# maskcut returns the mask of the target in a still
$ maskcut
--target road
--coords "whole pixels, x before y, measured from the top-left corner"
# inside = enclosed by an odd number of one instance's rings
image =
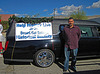
[[[16,63],[13,65],[7,65],[3,64],[3,59],[4,58],[0,57],[0,74],[66,74],[68,73],[63,73],[63,64],[60,62],[56,63],[52,63],[54,64],[49,67],[47,68],[41,68],[34,65],[30,63]],[[73,74],[100,74],[100,59],[88,59],[86,60],[78,60],[76,65],[77,69],[78,72]],[[70,70],[69,74],[74,72]]]

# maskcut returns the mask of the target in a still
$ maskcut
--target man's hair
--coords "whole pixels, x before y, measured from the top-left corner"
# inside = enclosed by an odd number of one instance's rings
[[[75,20],[72,18],[74,17],[71,17],[67,20],[69,21],[71,19]]]

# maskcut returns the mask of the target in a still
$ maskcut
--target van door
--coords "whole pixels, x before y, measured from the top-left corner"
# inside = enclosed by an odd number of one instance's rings
[[[94,34],[94,33],[92,28],[94,27],[86,26],[80,26],[81,32],[81,38],[79,42],[79,55],[86,55],[87,56],[92,55],[96,55],[98,53],[99,47],[99,40],[97,36],[95,35]]]

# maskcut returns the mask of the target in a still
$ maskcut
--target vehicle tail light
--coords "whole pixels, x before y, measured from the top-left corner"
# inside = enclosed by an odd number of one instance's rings
[[[7,49],[9,41],[6,41],[5,46],[5,52]]]

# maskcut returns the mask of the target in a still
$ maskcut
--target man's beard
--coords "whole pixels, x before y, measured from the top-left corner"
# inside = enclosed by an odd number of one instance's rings
[[[73,25],[72,24],[68,24],[69,27]]]

